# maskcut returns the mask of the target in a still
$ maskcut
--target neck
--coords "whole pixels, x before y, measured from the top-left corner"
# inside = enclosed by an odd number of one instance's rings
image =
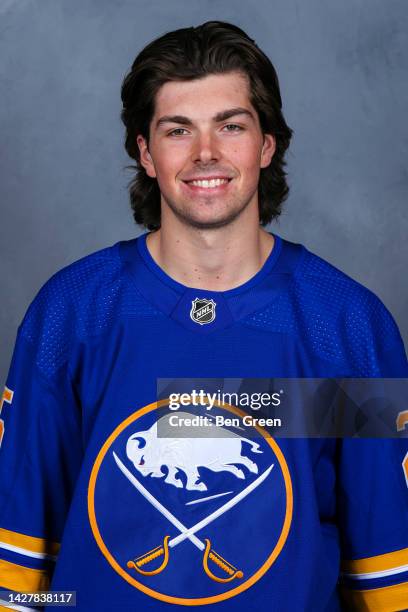
[[[256,218],[255,222],[243,228],[241,223],[232,223],[225,227],[208,230],[202,230],[189,227],[180,222],[176,228],[173,224],[162,223],[161,229],[149,235],[147,242],[148,249],[155,262],[172,278],[186,286],[215,291],[225,291],[239,286],[254,276],[262,268],[274,245],[274,238],[260,227]]]

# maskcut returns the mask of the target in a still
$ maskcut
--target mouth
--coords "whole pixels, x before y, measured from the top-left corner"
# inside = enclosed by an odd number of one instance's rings
[[[204,191],[208,192],[221,191],[225,189],[232,180],[232,178],[224,177],[216,177],[218,178],[195,179],[184,181],[183,182],[186,186],[194,191]]]

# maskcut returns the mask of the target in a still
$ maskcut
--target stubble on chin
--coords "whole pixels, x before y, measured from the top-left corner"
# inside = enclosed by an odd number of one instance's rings
[[[204,220],[199,218],[193,214],[190,213],[188,209],[175,206],[173,202],[166,200],[164,204],[162,200],[162,207],[167,205],[180,222],[184,224],[185,226],[199,230],[206,230],[219,229],[227,226],[234,222],[243,212],[247,208],[249,201],[238,207],[233,207],[225,212],[222,216]]]

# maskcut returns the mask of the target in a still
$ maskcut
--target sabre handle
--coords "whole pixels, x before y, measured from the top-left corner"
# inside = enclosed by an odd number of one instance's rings
[[[167,565],[169,560],[168,541],[170,538],[170,536],[164,536],[163,544],[153,549],[133,560],[127,561],[127,568],[134,568],[138,572],[144,575],[154,575],[159,573],[163,571]],[[160,557],[164,556],[162,563],[157,568],[152,570],[148,570],[142,569],[144,565],[148,564],[155,559]]]
[[[233,579],[238,578],[238,579],[243,577],[243,572],[236,568],[217,553],[211,549],[211,543],[209,539],[205,539],[206,546],[203,558],[203,567],[205,572],[212,580],[223,583],[232,581]],[[229,576],[225,578],[222,578],[214,574],[210,569],[208,563],[209,558],[214,563]]]

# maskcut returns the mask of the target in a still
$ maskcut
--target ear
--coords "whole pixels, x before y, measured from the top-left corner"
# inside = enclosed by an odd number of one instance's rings
[[[139,149],[140,155],[140,162],[149,177],[156,178],[156,173],[153,161],[148,149],[148,145],[146,139],[141,135],[137,135],[137,144]]]
[[[261,153],[261,157],[260,166],[262,168],[267,168],[270,164],[276,149],[276,140],[272,134],[264,134],[264,141]]]

